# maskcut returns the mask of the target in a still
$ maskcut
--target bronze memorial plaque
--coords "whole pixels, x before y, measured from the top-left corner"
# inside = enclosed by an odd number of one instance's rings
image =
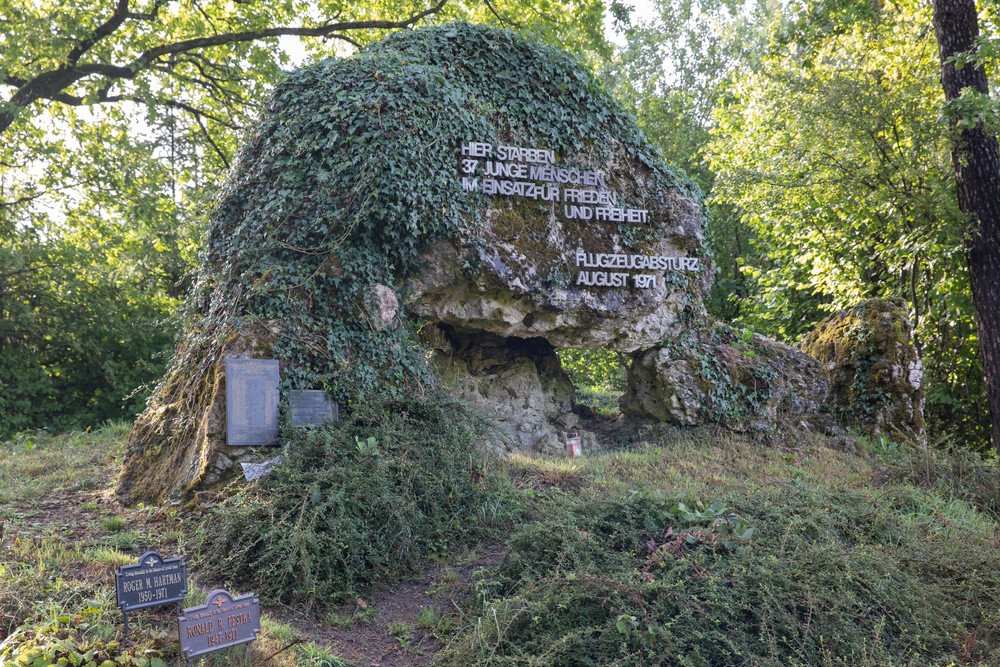
[[[227,446],[249,446],[278,444],[279,428],[279,362],[275,360],[253,359],[226,359],[226,394]]]
[[[260,612],[258,599],[249,594],[234,598],[226,590],[217,589],[208,594],[205,605],[184,609],[178,620],[180,647],[181,654],[188,661],[197,656],[255,640],[260,630]]]
[[[322,390],[291,390],[288,395],[288,400],[291,416],[291,422],[294,427],[319,426],[332,421],[339,421],[339,407],[337,402],[331,398],[327,392]]]

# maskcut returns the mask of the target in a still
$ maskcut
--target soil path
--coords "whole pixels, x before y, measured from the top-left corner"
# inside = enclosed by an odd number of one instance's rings
[[[482,570],[498,563],[506,552],[503,544],[496,544],[478,554],[466,557],[461,565],[431,567],[408,579],[391,582],[348,605],[336,609],[327,619],[335,618],[338,622],[321,622],[287,608],[273,608],[266,610],[275,618],[294,627],[317,643],[329,647],[333,653],[350,661],[358,667],[422,667],[430,664],[435,654],[444,647],[450,634],[459,624],[462,607],[474,593],[474,586]]]
[[[320,619],[291,607],[261,605],[264,615],[295,628],[308,640],[351,662],[354,667],[423,667],[429,664],[461,624],[462,607],[474,593],[474,586],[484,568],[497,564],[504,555],[504,544],[485,545],[479,552],[453,557],[450,564],[432,566],[405,579],[387,582],[382,586],[366,592],[350,604],[338,607]],[[81,547],[96,546],[111,543],[121,551],[137,557],[146,550],[156,550],[168,555],[175,555],[177,535],[183,531],[182,522],[198,518],[162,509],[121,507],[107,490],[56,490],[42,499],[16,501],[8,508],[8,538],[58,534]],[[107,520],[118,516],[136,538],[131,544],[114,543],[115,530],[109,531]],[[189,567],[192,583],[207,589],[218,587],[218,583],[198,577],[196,568]],[[89,575],[106,576],[101,567]],[[164,612],[162,622],[169,623],[168,613]]]

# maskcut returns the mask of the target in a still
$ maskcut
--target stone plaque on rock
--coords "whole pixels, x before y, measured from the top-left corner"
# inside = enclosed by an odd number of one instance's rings
[[[294,390],[289,392],[288,399],[293,427],[321,426],[328,422],[339,420],[339,407],[337,402],[331,398],[327,392],[322,390]]]
[[[279,428],[278,420],[279,414],[279,362],[275,360],[253,359],[226,359],[226,394],[227,446],[249,446],[278,444]]]
[[[184,609],[178,619],[180,650],[183,657],[189,661],[194,657],[233,646],[254,641],[260,631],[260,611],[258,599],[249,594],[234,598],[226,590],[217,589],[208,594],[204,605]]]

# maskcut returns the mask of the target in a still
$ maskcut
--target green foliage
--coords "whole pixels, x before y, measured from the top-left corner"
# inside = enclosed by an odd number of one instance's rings
[[[587,387],[620,393],[625,390],[627,355],[604,348],[598,348],[590,350],[581,350],[564,348],[557,351],[563,369],[570,377],[575,387]]]
[[[604,348],[585,350],[563,348],[557,350],[561,365],[573,384],[576,394],[575,402],[589,407],[597,413],[609,417],[619,414],[618,401],[626,386],[628,359],[626,355]]]
[[[710,196],[717,176],[706,158],[706,149],[711,139],[712,111],[730,96],[732,85],[766,53],[769,28],[774,20],[775,4],[759,0],[661,0],[653,3],[656,11],[652,19],[644,22],[625,21],[622,26],[626,44],[602,67],[602,75],[618,99],[633,112],[646,135],[663,153],[666,161],[686,173]],[[705,306],[712,316],[728,323],[742,315],[744,301],[754,293],[754,283],[744,268],[757,262],[753,230],[744,223],[735,207],[716,202],[706,209],[705,242],[716,269],[711,292]]]
[[[515,519],[519,504],[503,477],[492,471],[493,459],[481,449],[482,434],[463,407],[443,400],[376,403],[355,406],[348,419],[321,429],[298,430],[285,435],[291,443],[287,461],[257,486],[245,488],[221,503],[203,521],[202,566],[211,574],[252,590],[270,600],[292,601],[321,608],[337,601],[339,595],[410,570],[422,559],[443,555],[457,542],[488,537]]]
[[[918,2],[864,3],[801,3],[775,24],[772,48],[751,73],[732,83],[729,95],[716,111],[715,139],[708,154],[716,180],[714,201],[736,208],[753,233],[755,259],[744,269],[753,278],[755,293],[742,303],[740,324],[793,343],[831,311],[850,307],[867,298],[901,297],[907,301],[924,365],[929,427],[954,428],[974,447],[985,442],[987,418],[963,245],[966,226],[955,199],[949,137],[940,119],[942,99],[936,46],[925,28],[930,22],[930,6]]]
[[[943,513],[938,497],[910,488],[884,492],[816,491],[788,486],[737,494],[730,502],[735,510],[716,505],[690,512],[691,503],[646,492],[615,498],[548,492],[532,507],[532,522],[516,531],[509,540],[511,551],[484,592],[481,610],[443,664],[481,664],[510,665],[541,662],[551,665],[942,665],[953,661],[989,665],[997,659],[994,603],[1000,589],[992,519],[956,507]]]
[[[147,655],[136,655],[134,650],[122,651],[117,641],[105,642],[88,641],[83,634],[89,625],[85,623],[74,623],[70,616],[60,616],[40,626],[32,634],[19,632],[11,635],[0,646],[0,658],[8,658],[9,664],[19,667],[166,667],[167,663],[163,660],[159,651],[146,651]]]
[[[154,250],[122,238],[114,250],[102,244],[113,242],[94,228],[87,235],[68,233],[51,227],[4,229],[0,210],[0,437],[42,426],[54,430],[97,425],[109,419],[133,418],[143,404],[142,386],[162,374],[166,363],[164,350],[174,339],[176,324],[166,318],[179,301],[163,291],[170,277],[153,275],[158,270],[178,269],[164,256],[152,261]]]

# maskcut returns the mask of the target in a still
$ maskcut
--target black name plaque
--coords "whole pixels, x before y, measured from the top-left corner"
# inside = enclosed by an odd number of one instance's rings
[[[130,611],[147,607],[182,602],[187,592],[186,566],[180,557],[164,559],[158,552],[149,551],[141,555],[137,564],[121,566],[115,576],[117,604],[126,614]]]
[[[320,390],[293,390],[288,392],[288,401],[290,409],[292,425],[295,427],[320,426],[328,422],[339,420],[339,407],[337,402],[332,399],[326,391]]]
[[[279,414],[279,364],[277,360],[252,359],[226,359],[226,388],[227,444],[231,446],[249,446],[278,444],[279,428],[278,418]]]

